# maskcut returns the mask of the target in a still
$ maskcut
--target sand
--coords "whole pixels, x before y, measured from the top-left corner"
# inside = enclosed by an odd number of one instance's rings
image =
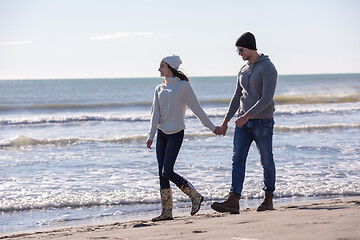
[[[326,239],[347,240],[360,239],[360,198],[355,198],[335,199],[304,203],[294,203],[275,206],[276,210],[263,212],[256,212],[256,209],[242,209],[240,214],[236,215],[215,213],[215,212],[203,214],[200,213],[195,216],[178,216],[174,220],[153,223],[149,220],[123,222],[101,225],[64,228],[46,231],[29,233],[17,234],[7,236],[1,235],[0,239],[30,239],[34,240],[63,239],[89,240],[102,239],[109,240],[152,239],[160,240],[163,239],[214,239],[247,240],[264,239],[269,240],[294,239],[317,240]]]

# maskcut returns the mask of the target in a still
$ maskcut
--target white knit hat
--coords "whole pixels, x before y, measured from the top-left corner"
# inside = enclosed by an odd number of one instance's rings
[[[171,55],[173,56],[168,56],[162,59],[162,61],[166,62],[170,67],[174,69],[178,69],[180,65],[181,63],[182,65],[182,62],[179,56],[175,55]]]

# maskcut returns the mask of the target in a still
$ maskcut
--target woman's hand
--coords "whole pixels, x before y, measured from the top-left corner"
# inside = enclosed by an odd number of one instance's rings
[[[221,127],[220,126],[216,126],[216,127],[214,131],[215,134],[218,135],[222,135]]]
[[[145,143],[147,144],[147,148],[152,149],[151,146],[153,142],[152,140],[149,140]]]

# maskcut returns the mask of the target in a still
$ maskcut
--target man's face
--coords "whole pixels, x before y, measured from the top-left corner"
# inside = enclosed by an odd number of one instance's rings
[[[250,56],[249,53],[250,55],[249,49],[242,47],[237,46],[237,51],[240,56],[241,56],[244,61],[249,60]]]

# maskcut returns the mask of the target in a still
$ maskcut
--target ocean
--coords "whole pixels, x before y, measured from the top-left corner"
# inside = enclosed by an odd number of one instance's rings
[[[0,234],[4,234],[95,223],[118,222],[135,219],[149,219],[160,214],[159,184],[155,149],[147,149],[145,141],[149,130],[150,111],[155,87],[161,82],[161,78],[125,78],[119,79],[0,80]],[[329,75],[279,75],[275,97],[276,105],[273,147],[277,173],[275,204],[307,199],[360,196],[360,74],[333,74]],[[216,136],[203,126],[188,108],[186,115],[185,139],[174,170],[192,182],[206,199],[200,212],[210,211],[211,201],[223,199],[228,193],[231,182],[231,158],[235,116],[231,122],[226,136]],[[190,82],[203,108],[215,125],[221,124],[236,85],[236,77],[190,77]],[[254,142],[249,153],[241,208],[258,206],[263,196],[262,187],[262,168]],[[190,200],[172,184],[174,195],[174,214],[188,214],[190,210]]]

